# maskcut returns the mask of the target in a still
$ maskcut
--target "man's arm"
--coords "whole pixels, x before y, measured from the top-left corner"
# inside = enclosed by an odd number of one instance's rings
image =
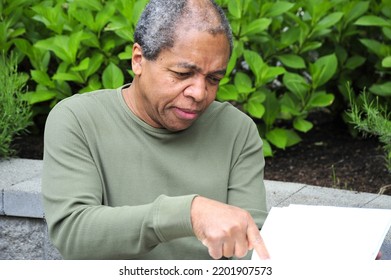
[[[73,112],[62,104],[51,112],[46,124],[44,166],[43,170],[42,187],[45,210],[45,215],[49,228],[50,235],[55,245],[65,259],[120,259],[135,258],[150,251],[159,243],[186,236],[193,236],[190,218],[190,208],[194,195],[175,197],[160,196],[148,205],[112,207],[104,205],[103,196],[102,177],[92,157],[88,143],[79,123]]]
[[[193,202],[192,209],[192,221],[194,230],[197,237],[204,245],[208,247],[209,253],[213,258],[218,259],[222,257],[235,257],[240,258],[244,257],[249,249],[255,249],[261,259],[268,259],[269,257],[266,247],[260,235],[259,230],[267,216],[266,195],[263,180],[264,161],[262,147],[262,142],[259,136],[255,123],[246,121],[242,124],[233,152],[233,160],[230,174],[228,190],[228,204],[222,203],[201,197],[196,197]]]

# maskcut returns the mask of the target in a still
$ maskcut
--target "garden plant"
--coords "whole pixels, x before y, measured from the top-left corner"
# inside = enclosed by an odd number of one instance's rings
[[[365,135],[376,136],[382,144],[385,152],[385,160],[387,169],[391,172],[391,112],[390,108],[379,102],[379,96],[374,96],[364,91],[360,96],[360,102],[356,101],[352,101],[352,106],[348,113],[350,120],[361,133],[362,131]]]
[[[361,99],[362,89],[367,88],[372,95],[379,96],[379,105],[390,103],[391,95],[390,69],[391,65],[391,0],[369,1],[347,0],[314,0],[284,1],[262,0],[216,0],[224,8],[231,24],[234,37],[234,49],[225,77],[222,81],[216,99],[230,102],[248,114],[257,124],[264,143],[264,156],[272,156],[275,149],[284,149],[298,143],[314,125],[308,118],[313,111],[327,110],[335,114],[343,114],[348,123],[347,113],[352,103]],[[130,65],[134,27],[143,8],[148,1],[122,0],[0,0],[0,50],[8,53],[12,50],[17,56],[19,69],[29,75],[29,90],[24,96],[32,107],[34,115],[47,114],[56,103],[73,94],[104,88],[114,88],[132,80]],[[351,84],[357,94],[349,97],[346,83]]]
[[[11,55],[7,57],[4,53],[0,57],[0,158],[4,157],[4,158],[12,156],[14,151],[11,146],[12,140],[19,134],[25,131],[27,127],[31,124],[31,115],[30,106],[24,99],[23,91],[25,87],[28,77],[26,74],[19,73],[17,69],[17,64],[15,58]]]

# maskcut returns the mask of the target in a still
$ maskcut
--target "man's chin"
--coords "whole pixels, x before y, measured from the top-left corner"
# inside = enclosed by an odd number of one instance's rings
[[[183,121],[175,123],[176,124],[171,123],[165,126],[164,127],[168,130],[172,132],[179,132],[187,129],[193,124],[195,120],[191,121]]]

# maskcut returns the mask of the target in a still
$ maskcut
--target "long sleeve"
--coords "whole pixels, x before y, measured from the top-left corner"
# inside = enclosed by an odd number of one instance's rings
[[[111,259],[136,258],[141,254],[146,253],[160,243],[180,237],[191,236],[192,232],[190,217],[190,207],[194,195],[171,197],[160,195],[152,202],[148,204],[129,206],[125,205],[114,207],[103,205],[103,195],[102,177],[91,154],[89,146],[80,124],[72,112],[65,106],[60,105],[52,111],[47,121],[45,132],[45,148],[42,184],[46,217],[50,234],[54,243],[65,259]]]
[[[244,135],[247,137],[241,137],[236,139],[235,147],[233,151],[233,158],[232,167],[230,173],[230,179],[228,185],[228,204],[235,205],[250,212],[260,230],[267,216],[266,193],[263,179],[265,162],[262,149],[262,141],[255,125],[252,121],[241,125],[241,131],[239,135]]]

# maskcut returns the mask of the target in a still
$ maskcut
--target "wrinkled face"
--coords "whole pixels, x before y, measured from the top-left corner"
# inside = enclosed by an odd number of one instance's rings
[[[170,49],[163,50],[155,61],[146,60],[142,55],[142,50],[137,43],[133,48],[132,69],[136,75],[133,90],[130,97],[131,108],[135,114],[151,126],[158,128],[165,128],[172,131],[178,131],[188,128],[207,108],[214,101],[219,82],[224,76],[229,57],[229,44],[225,34],[212,34],[194,29],[188,29],[184,31],[179,31],[177,35],[175,45]]]

